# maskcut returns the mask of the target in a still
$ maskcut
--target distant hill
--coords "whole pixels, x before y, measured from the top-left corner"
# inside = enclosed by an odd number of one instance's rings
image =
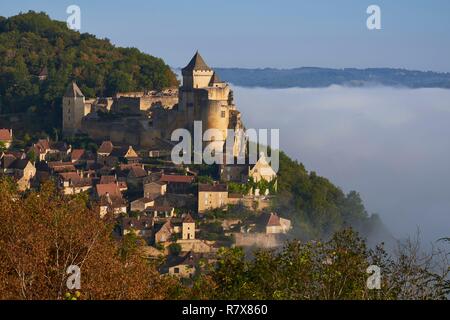
[[[76,80],[84,94],[88,97],[99,95],[111,95],[119,91],[131,91],[159,89],[177,84],[176,77],[169,67],[163,60],[141,52],[135,48],[122,48],[114,46],[108,39],[99,39],[90,34],[76,32],[68,29],[65,22],[51,20],[46,13],[29,12],[6,18],[0,16],[0,113],[10,113],[31,112],[58,118],[61,98],[68,83],[72,80]]]
[[[293,87],[312,88],[327,87],[331,85],[340,85],[357,87],[371,85],[379,85],[399,87],[418,88],[450,88],[450,73],[425,72],[421,71],[413,71],[401,69],[380,68],[360,69],[351,68],[343,69],[336,69],[309,67],[301,67],[303,68],[285,69],[276,69],[272,68],[256,69],[234,68],[214,68],[223,80],[238,86],[251,87],[280,88],[289,88]]]

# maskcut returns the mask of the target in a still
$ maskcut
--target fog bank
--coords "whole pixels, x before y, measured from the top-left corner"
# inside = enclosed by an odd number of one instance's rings
[[[379,213],[385,223],[396,237],[403,237],[414,233],[419,226],[424,240],[429,242],[445,236],[450,236],[450,90],[440,89],[402,89],[385,87],[363,88],[352,88],[333,86],[328,88],[314,89],[254,89],[235,87],[235,98],[247,128],[280,128],[280,147],[291,156],[304,163],[307,169],[315,171],[331,180],[345,191],[357,190],[361,195],[369,212]]]

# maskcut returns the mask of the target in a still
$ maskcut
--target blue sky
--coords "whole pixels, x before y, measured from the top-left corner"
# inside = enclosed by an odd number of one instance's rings
[[[159,0],[141,1],[137,0],[115,1],[97,0],[43,1],[29,0],[16,0],[0,2],[0,15],[9,16],[30,10],[47,12],[54,19],[67,20],[66,7],[72,4],[80,6],[82,14],[82,31],[109,38],[116,45],[137,47],[145,52],[161,57],[172,66],[184,66],[198,48],[210,65],[226,67],[275,67],[284,68],[306,66],[333,67],[396,67],[450,72],[450,0],[285,0],[277,1],[253,0],[191,1]],[[366,8],[372,4],[380,5],[382,15],[382,30],[369,31],[366,26]]]

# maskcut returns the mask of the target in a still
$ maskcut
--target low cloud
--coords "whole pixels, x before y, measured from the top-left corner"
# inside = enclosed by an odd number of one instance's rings
[[[413,234],[419,226],[425,241],[433,241],[444,236],[450,236],[450,90],[440,89],[402,89],[385,87],[355,88],[333,86],[328,88],[314,89],[261,89],[235,88],[235,96],[247,127],[258,128],[280,128],[280,147],[291,156],[303,162],[307,168],[329,178],[345,191],[356,190],[360,192],[369,211],[379,213],[395,236],[402,237]]]

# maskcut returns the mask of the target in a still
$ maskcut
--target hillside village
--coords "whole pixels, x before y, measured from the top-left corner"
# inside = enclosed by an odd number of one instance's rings
[[[159,271],[188,279],[200,271],[201,261],[214,262],[216,253],[220,247],[240,246],[273,248],[279,246],[287,236],[291,227],[291,222],[270,209],[277,190],[277,175],[263,155],[253,164],[190,165],[172,163],[170,155],[171,144],[169,140],[171,130],[179,126],[191,130],[193,121],[200,120],[207,124],[204,129],[217,128],[224,132],[222,139],[212,139],[208,142],[223,147],[226,137],[226,129],[243,128],[239,112],[234,104],[232,91],[204,61],[197,52],[182,72],[183,84],[177,89],[167,89],[163,92],[141,93],[122,93],[113,98],[87,99],[74,81],[68,84],[63,100],[63,125],[64,139],[54,141],[49,138],[33,140],[26,148],[14,147],[14,131],[10,128],[0,129],[0,174],[14,180],[19,190],[25,192],[40,187],[44,182],[52,181],[62,195],[69,197],[84,193],[100,217],[115,222],[114,238],[135,237],[145,242],[143,254],[150,259],[166,258]],[[90,140],[89,148],[75,147],[76,137]]]

